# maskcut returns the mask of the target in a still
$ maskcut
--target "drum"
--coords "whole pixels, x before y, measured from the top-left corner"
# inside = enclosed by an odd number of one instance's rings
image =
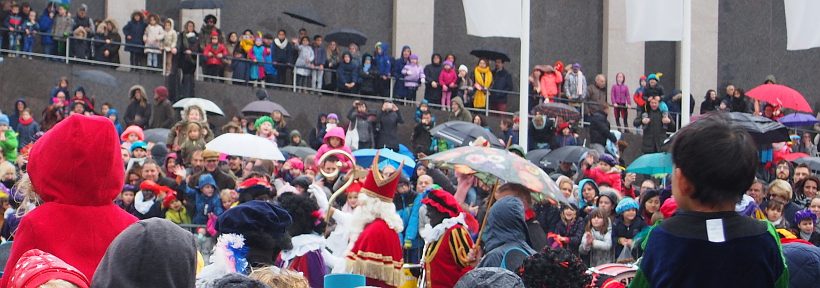
[[[604,264],[591,268],[587,271],[595,274],[599,274],[606,275],[612,277],[616,281],[620,282],[627,286],[628,286],[637,273],[638,266],[630,264],[625,264],[614,263],[610,264]]]

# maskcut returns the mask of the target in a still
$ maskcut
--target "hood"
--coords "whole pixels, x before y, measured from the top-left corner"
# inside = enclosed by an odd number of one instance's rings
[[[325,126],[322,122],[321,120],[324,116],[326,119],[327,115],[326,113],[320,113],[317,118],[316,123],[317,132],[319,131],[317,130],[322,130]]]
[[[187,116],[189,111],[193,109],[195,109],[199,110],[202,119],[201,119],[200,123],[204,123],[208,122],[207,117],[207,113],[200,106],[196,105],[191,105],[183,109],[182,116],[182,117],[185,122],[187,122]]]
[[[37,249],[33,249],[24,253],[17,262],[17,265],[21,265],[29,268],[25,269],[16,269],[13,276],[14,281],[9,282],[10,287],[39,287],[52,279],[61,279],[73,284],[77,287],[81,287],[85,288],[89,287],[89,282],[85,275],[75,268],[61,259],[49,253]]]
[[[88,33],[84,30],[86,29],[80,29],[83,27],[79,27],[73,31],[73,36],[79,38],[86,38],[87,34]]]
[[[520,288],[524,288],[525,286],[521,278],[513,272],[504,268],[496,267],[481,267],[472,270],[459,279],[454,288],[478,288],[499,287]]]
[[[18,102],[19,103],[23,103],[23,105],[26,109],[28,107],[27,102],[22,98],[20,98],[14,102],[14,106],[12,107],[13,111],[13,113],[12,115],[16,118],[20,117],[19,116],[19,112],[17,109]],[[33,114],[32,116],[34,116]]]
[[[107,112],[105,116],[108,117],[113,115],[114,117],[115,115],[115,121],[118,121],[119,119],[119,117],[118,110],[114,108],[110,108],[108,112]]]
[[[166,22],[170,22],[171,24],[171,29],[174,30],[175,28],[175,24],[174,20],[170,17],[169,17],[164,20]],[[163,29],[164,27],[164,22],[163,24]]]
[[[115,19],[111,18],[104,20],[104,23],[110,23],[112,27],[112,31],[117,31],[117,33],[119,33],[117,21]]]
[[[789,281],[792,287],[816,287],[816,280],[820,278],[820,248],[811,245],[797,242],[799,243],[783,243],[782,248],[783,254],[790,274]]]
[[[487,217],[487,221],[484,234],[481,236],[485,245],[484,251],[491,251],[496,248],[507,244],[517,242],[526,245],[529,241],[529,236],[526,222],[524,217],[525,212],[523,203],[517,197],[504,197],[496,202],[490,209]]]
[[[584,179],[579,182],[578,187],[577,194],[576,196],[579,203],[578,202],[578,207],[579,209],[583,209],[588,205],[593,205],[593,207],[595,203],[586,203],[582,195],[583,193],[583,188],[586,183],[591,183],[593,186],[595,190],[596,196],[600,194],[600,192],[597,183],[590,179]]]
[[[443,59],[441,55],[437,53],[435,53],[431,56],[431,60],[430,65],[437,67],[443,66],[442,65],[444,60]],[[437,56],[440,60],[440,61],[438,64],[434,63],[434,60]]]
[[[340,127],[334,127],[333,129],[329,130],[326,134],[323,139],[323,143],[328,144],[330,136],[331,137],[337,137],[341,139],[341,145],[344,146],[346,145],[345,140],[345,134],[344,130]]]
[[[464,108],[464,104],[462,99],[459,97],[455,97],[452,99],[452,103],[456,104],[462,109]]]
[[[134,223],[124,230],[111,242],[94,275],[91,287],[194,287],[197,258],[197,253],[195,241],[193,234],[181,228],[177,225],[167,220],[158,218],[151,218]]]
[[[299,136],[301,138],[302,135],[301,134],[298,130],[294,129],[295,130],[291,130],[291,132],[289,134],[290,138],[294,137],[295,136]]]
[[[143,96],[143,98],[147,100],[147,96],[146,91],[144,87],[140,85],[133,85],[129,90],[129,98],[132,99],[134,98],[134,93],[136,90],[140,90],[140,91]]]
[[[71,96],[72,99],[77,92],[81,92],[83,96],[83,98],[88,98],[88,97],[85,90],[83,86],[78,86],[75,90],[74,94],[72,95]]]
[[[44,202],[54,202],[63,204],[85,206],[96,206],[111,205],[121,190],[124,182],[124,165],[120,153],[120,141],[113,123],[105,117],[73,115],[58,123],[38,140],[32,148],[28,164],[28,171],[34,189]],[[67,171],[76,171],[81,173],[67,173]]]
[[[216,184],[216,182],[212,175],[208,173],[204,173],[199,177],[198,186],[197,188],[201,190],[201,189],[207,185],[212,185],[215,189],[215,194],[218,194],[219,188]]]
[[[376,45],[379,46],[382,50],[382,54],[375,53],[378,55],[389,55],[389,52],[390,46],[388,43],[384,42],[380,42]]]

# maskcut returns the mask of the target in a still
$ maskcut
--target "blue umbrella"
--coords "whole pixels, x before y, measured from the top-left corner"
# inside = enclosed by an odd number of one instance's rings
[[[810,126],[818,123],[817,119],[814,115],[803,113],[793,113],[785,116],[778,120],[782,124],[788,127],[793,127]]]
[[[415,161],[416,157],[414,153],[408,147],[403,144],[399,144],[399,153],[407,156],[411,158]]]
[[[627,167],[626,172],[649,175],[662,174],[668,174],[673,172],[673,164],[671,154],[667,153],[653,153],[643,155],[636,159]]]
[[[380,149],[362,149],[354,151],[353,155],[356,159],[356,163],[362,163],[362,165],[368,165],[373,162],[373,159],[378,151],[380,158],[379,167],[380,169],[389,164],[396,168],[404,160],[404,165],[402,171],[405,176],[409,177],[413,174],[415,167],[415,161],[411,158],[405,155],[398,153],[386,148]]]

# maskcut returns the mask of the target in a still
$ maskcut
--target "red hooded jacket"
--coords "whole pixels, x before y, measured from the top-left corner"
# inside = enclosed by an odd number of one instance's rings
[[[119,137],[111,121],[104,117],[73,115],[57,124],[36,142],[31,151],[27,170],[34,188],[44,203],[23,217],[14,236],[14,244],[4,272],[0,287],[6,287],[11,276],[15,274],[15,264],[26,251],[36,249],[52,254],[82,272],[88,279],[92,279],[95,270],[109,245],[118,234],[138,219],[112,203],[122,189],[124,181],[124,167],[120,153]]]

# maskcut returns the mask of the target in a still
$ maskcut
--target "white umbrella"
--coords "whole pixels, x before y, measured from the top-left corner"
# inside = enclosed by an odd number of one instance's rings
[[[224,116],[224,112],[216,104],[209,100],[201,98],[184,98],[174,103],[173,108],[186,109],[187,107],[195,105],[198,106],[207,112]]]
[[[265,138],[250,134],[227,133],[217,137],[205,145],[207,149],[230,155],[254,158],[258,159],[284,161],[284,156],[278,148],[276,144],[270,140]]]

